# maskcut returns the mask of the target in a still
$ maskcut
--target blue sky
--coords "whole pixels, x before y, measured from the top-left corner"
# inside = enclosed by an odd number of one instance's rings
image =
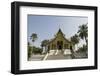
[[[78,28],[80,25],[88,23],[88,18],[86,17],[72,16],[57,16],[43,15],[28,15],[28,27],[27,25],[28,29],[28,36],[27,34],[28,38],[28,40],[33,46],[33,44],[30,39],[30,37],[32,33],[36,33],[38,37],[38,38],[34,43],[35,46],[40,47],[41,43],[41,41],[43,41],[45,39],[49,39],[54,38],[54,36],[57,32],[59,29],[60,27],[62,31],[65,35],[67,39],[68,37],[68,39],[76,33],[77,33],[78,29]]]

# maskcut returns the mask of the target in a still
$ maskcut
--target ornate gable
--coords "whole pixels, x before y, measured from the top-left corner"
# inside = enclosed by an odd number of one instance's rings
[[[61,35],[59,36],[65,36],[61,30],[62,29],[59,29],[56,35],[57,36]]]
[[[59,29],[55,36],[56,37],[52,39],[48,42],[51,43],[57,39],[60,40],[64,40],[68,42],[71,42],[69,40],[65,38],[65,34],[63,33],[61,29]]]

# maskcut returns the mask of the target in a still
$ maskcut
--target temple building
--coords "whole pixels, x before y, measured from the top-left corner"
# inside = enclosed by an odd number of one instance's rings
[[[65,36],[61,29],[59,29],[54,38],[50,40],[49,41],[49,42],[46,47],[47,47],[47,50],[49,53],[51,55],[64,54],[64,55],[69,54],[71,54],[71,50],[69,49],[73,48],[73,43],[72,45],[71,41],[66,38],[65,37]]]

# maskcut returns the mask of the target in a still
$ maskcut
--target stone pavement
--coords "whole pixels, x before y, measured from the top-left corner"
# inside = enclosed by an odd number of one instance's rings
[[[45,60],[54,60],[67,59],[72,59],[71,55],[70,54],[68,55],[59,54],[55,55],[48,55],[46,59]],[[44,59],[45,55],[34,55],[34,53],[31,57],[30,59],[29,57],[29,61],[39,61],[43,60],[43,57]],[[75,53],[74,56],[75,54],[75,59],[79,59],[88,58],[85,54],[86,53]]]

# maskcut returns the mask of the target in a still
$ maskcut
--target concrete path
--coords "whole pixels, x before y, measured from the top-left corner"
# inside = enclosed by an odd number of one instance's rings
[[[29,59],[29,61],[39,61],[43,59],[44,55],[35,55],[33,54]]]
[[[42,61],[44,59],[44,60],[60,60],[60,59],[72,59],[71,55],[63,55],[63,54],[57,54],[57,55],[48,55],[47,58],[46,55],[34,55],[34,54],[31,56],[31,58],[29,58],[29,61]],[[74,55],[75,56],[75,59],[83,59],[83,58],[89,58],[85,55],[85,53],[76,53]],[[45,57],[46,57],[46,58]],[[45,59],[44,58],[45,58]]]

